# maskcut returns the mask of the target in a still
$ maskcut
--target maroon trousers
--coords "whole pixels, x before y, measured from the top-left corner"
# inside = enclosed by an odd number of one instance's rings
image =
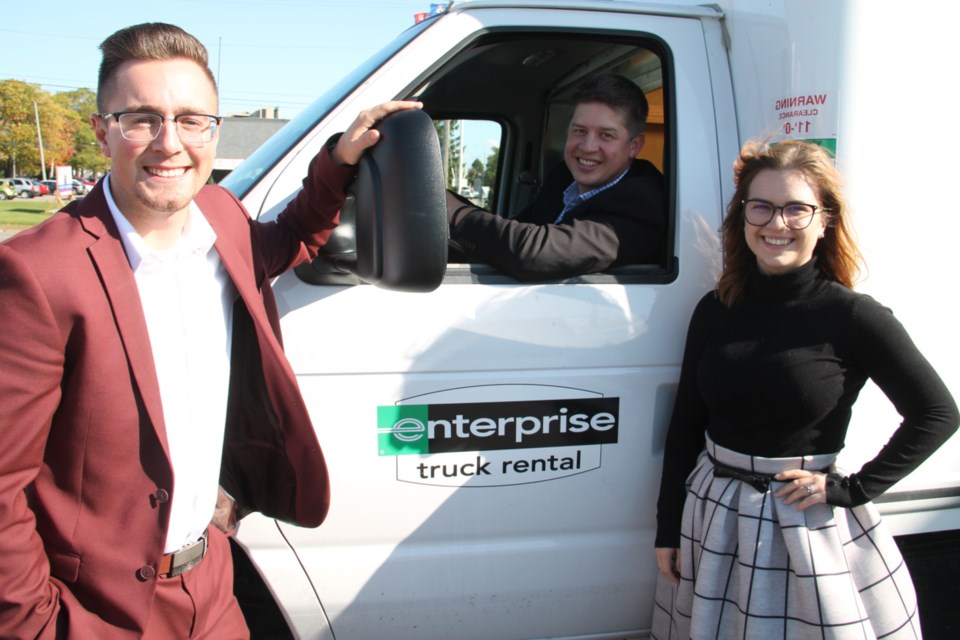
[[[251,637],[233,590],[233,565],[228,540],[220,530],[211,525],[208,529],[208,549],[201,563],[190,571],[175,577],[159,579],[155,597],[147,627],[143,636],[144,640],[194,639],[199,640],[247,640]]]

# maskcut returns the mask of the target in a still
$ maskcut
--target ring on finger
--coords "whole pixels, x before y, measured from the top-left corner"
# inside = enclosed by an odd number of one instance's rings
[[[815,486],[811,483],[812,484],[808,484],[804,485],[804,489],[807,494],[809,495],[813,495],[816,491],[816,490]]]

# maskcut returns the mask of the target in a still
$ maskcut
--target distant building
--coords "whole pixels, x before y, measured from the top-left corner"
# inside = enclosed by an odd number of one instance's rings
[[[278,118],[279,108],[261,108],[248,113],[227,115],[224,119],[219,132],[219,138],[212,176],[214,181],[218,182],[237,166],[268,139],[289,121]]]
[[[226,115],[229,117],[238,117],[271,119],[279,119],[279,107],[266,108],[265,106],[252,111],[246,112],[230,113]]]

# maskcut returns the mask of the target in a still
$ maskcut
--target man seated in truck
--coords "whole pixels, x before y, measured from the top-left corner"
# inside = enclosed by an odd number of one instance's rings
[[[660,264],[665,246],[666,200],[662,174],[648,161],[635,159],[644,143],[643,129],[649,109],[642,89],[622,76],[606,74],[587,79],[573,92],[574,112],[569,124],[564,151],[564,162],[548,175],[535,201],[513,219],[480,209],[448,192],[447,199],[451,262],[486,262],[521,281],[552,280],[594,273],[622,264]]]

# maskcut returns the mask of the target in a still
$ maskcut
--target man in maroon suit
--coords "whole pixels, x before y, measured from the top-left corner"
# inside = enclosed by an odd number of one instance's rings
[[[94,127],[101,149],[112,161],[111,173],[86,197],[0,247],[0,637],[29,638],[246,638],[249,634],[232,591],[232,568],[226,536],[237,517],[254,510],[304,526],[318,526],[325,517],[329,496],[325,463],[292,371],[282,351],[277,310],[269,279],[315,255],[334,229],[354,165],[379,136],[372,124],[392,111],[416,107],[417,103],[391,102],[361,113],[349,130],[313,159],[303,189],[274,223],[253,222],[239,202],[224,189],[208,186],[219,128],[217,91],[202,44],[171,24],[144,24],[122,30],[104,40]]]

